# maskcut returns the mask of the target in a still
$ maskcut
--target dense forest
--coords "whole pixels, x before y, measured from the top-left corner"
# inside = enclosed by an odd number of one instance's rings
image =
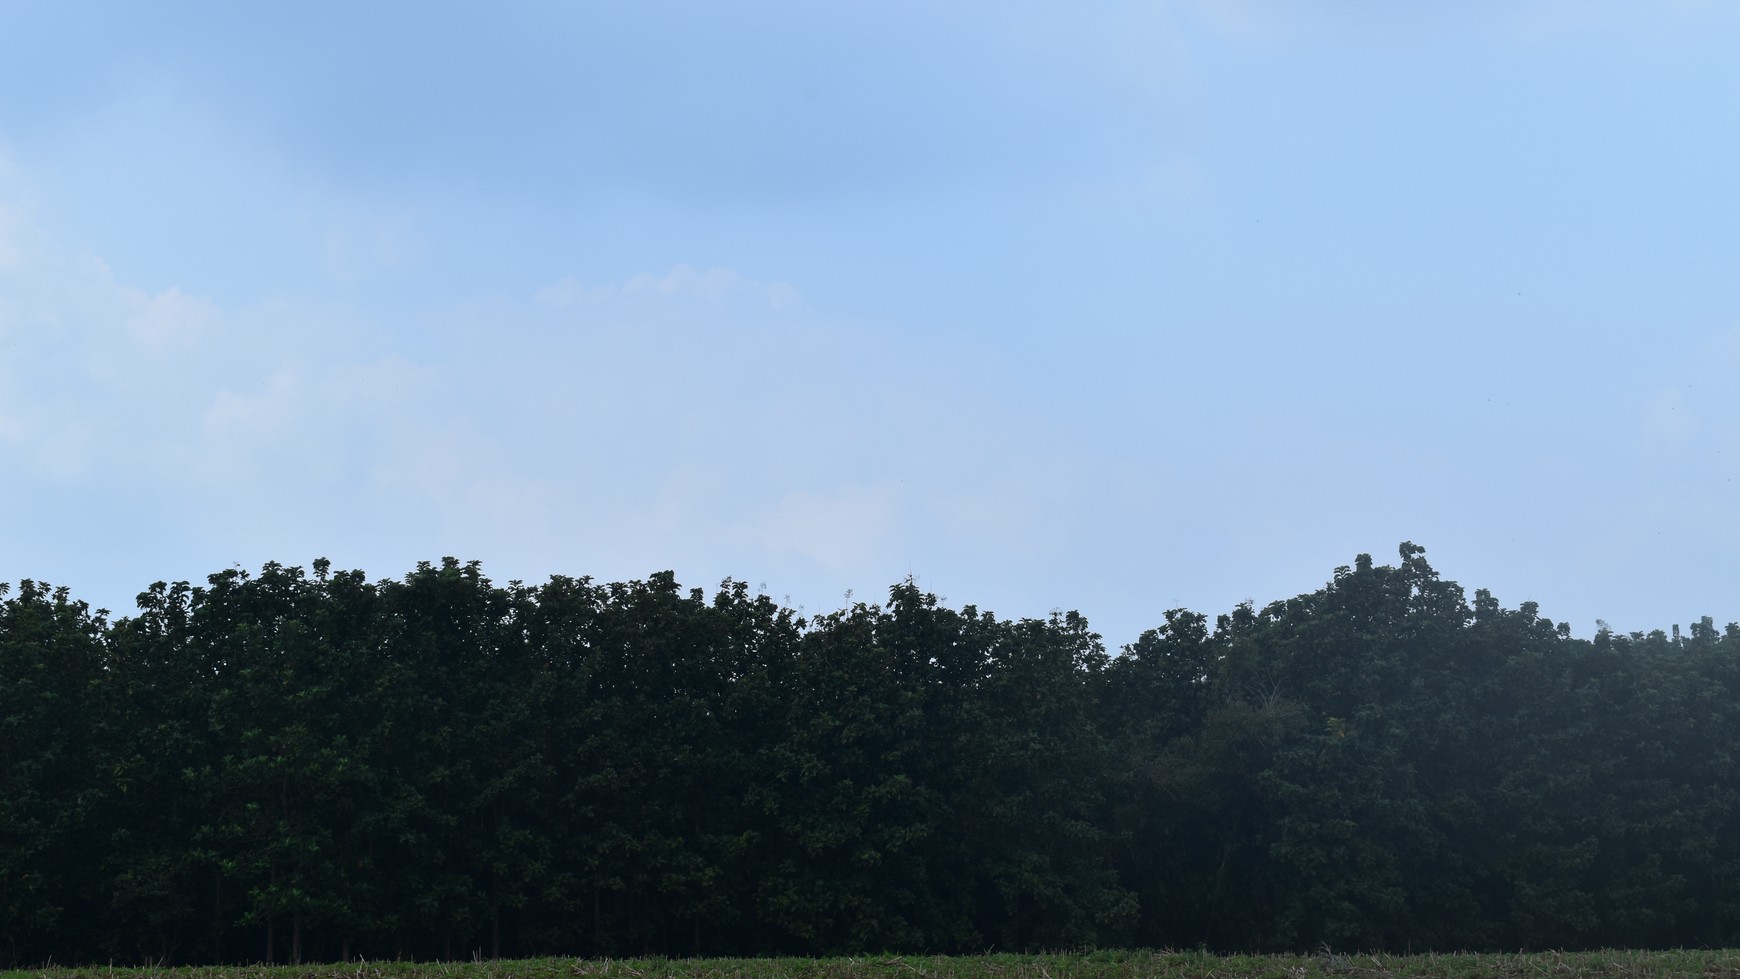
[[[738,582],[686,591],[668,574],[615,585],[565,577],[503,586],[451,558],[378,583],[322,562],[150,587],[133,615],[113,621],[60,589],[26,580],[0,600],[0,961],[270,961],[559,953],[594,955],[1018,950],[1130,945],[1252,950],[1642,947],[1740,945],[1740,627],[1573,638],[1527,602],[1514,610],[1438,577],[1416,545],[1402,544],[1396,567],[1361,556],[1316,592],[1216,618],[1177,609],[1115,657],[1075,612],[1019,621],[945,606],[907,581],[886,599],[806,619]]]

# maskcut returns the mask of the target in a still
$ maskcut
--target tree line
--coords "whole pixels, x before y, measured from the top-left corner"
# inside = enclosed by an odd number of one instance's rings
[[[119,620],[30,579],[0,593],[0,965],[53,961],[224,962],[577,954],[594,956],[1018,950],[1130,945],[1248,950],[1644,947],[1740,945],[1740,626],[1574,638],[1527,602],[1514,610],[1438,577],[1417,545],[1403,544],[1395,567],[1361,556],[1316,592],[1215,618],[1180,609],[1113,657],[1076,612],[1020,621],[942,604],[907,580],[885,601],[806,618],[737,582],[685,591],[668,572],[625,584],[564,577],[502,586],[452,558],[378,583],[322,562],[150,587]]]

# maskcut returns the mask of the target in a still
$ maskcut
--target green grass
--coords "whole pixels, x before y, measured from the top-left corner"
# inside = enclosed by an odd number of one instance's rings
[[[1217,955],[1195,952],[1103,952],[1055,955],[995,955],[964,957],[914,957],[876,956],[811,959],[578,960],[548,959],[445,963],[369,962],[297,966],[246,966],[179,968],[53,968],[0,972],[0,979],[145,979],[158,976],[176,979],[1320,979],[1558,979],[1564,977],[1740,979],[1740,950],[1685,950],[1650,952],[1606,950],[1574,953],[1377,955],[1328,953],[1306,956]]]

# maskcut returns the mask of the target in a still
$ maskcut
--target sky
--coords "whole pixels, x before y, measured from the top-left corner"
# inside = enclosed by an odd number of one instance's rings
[[[562,575],[631,581],[668,568],[688,587],[738,579],[810,615],[881,598],[908,575],[946,601],[1016,618],[1080,609],[1113,652],[1181,606],[1212,615],[1316,590],[1363,551],[1392,564],[1400,541],[1418,542],[1441,575],[1592,634],[1598,617],[1623,633],[1740,614],[1740,126],[1740,5],[1569,0],[1419,4],[1213,0],[828,4],[780,2],[137,4],[0,0],[0,579],[48,581],[121,616],[150,583],[325,558],[379,580],[453,554],[501,582]]]

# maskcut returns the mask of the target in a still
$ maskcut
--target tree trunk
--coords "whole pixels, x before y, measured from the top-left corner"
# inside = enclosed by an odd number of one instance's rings
[[[302,954],[300,917],[299,913],[293,916],[292,929],[292,964],[300,965],[302,961]]]
[[[275,964],[275,916],[269,915],[267,921],[266,960],[268,965]],[[269,865],[269,884],[272,892],[276,893],[277,876],[275,859]]]
[[[216,942],[216,960],[221,963],[223,959],[223,940],[226,929],[224,925],[222,906],[222,871],[214,873],[214,889],[213,926]]]

